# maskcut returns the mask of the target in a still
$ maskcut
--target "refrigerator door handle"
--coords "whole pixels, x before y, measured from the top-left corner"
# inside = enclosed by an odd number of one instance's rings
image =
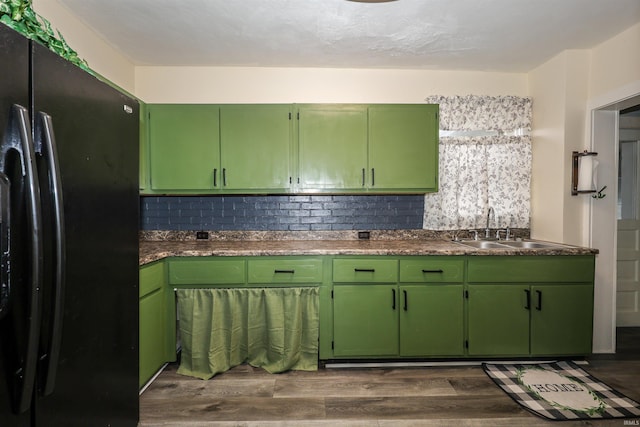
[[[10,269],[10,221],[10,183],[8,178],[4,173],[0,172],[0,320],[7,314],[11,295],[11,287],[9,271]]]
[[[55,253],[53,301],[52,310],[52,319],[50,347],[48,351],[48,359],[46,365],[46,372],[42,394],[47,395],[51,394],[54,390],[61,343],[62,332],[66,253],[65,240],[64,213],[61,179],[52,117],[41,111],[38,116],[42,123],[43,142],[37,144],[36,151],[44,157],[48,169],[51,192],[50,196],[53,208],[54,234],[55,239],[54,246]]]
[[[43,250],[40,193],[29,114],[24,107],[14,104],[13,111],[17,117],[18,131],[20,141],[20,149],[26,182],[26,204],[28,212],[27,222],[29,229],[29,238],[31,280],[28,291],[29,295],[27,327],[26,349],[23,366],[14,374],[17,386],[17,412],[21,413],[29,409],[35,384],[35,380],[38,357],[38,348],[40,335],[41,315],[40,290],[42,285],[43,273]]]

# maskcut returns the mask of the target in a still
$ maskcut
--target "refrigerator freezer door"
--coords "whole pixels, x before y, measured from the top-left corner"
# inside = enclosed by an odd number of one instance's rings
[[[0,427],[21,427],[31,426],[31,412],[17,413],[18,395],[16,388],[15,373],[20,370],[25,358],[25,338],[24,301],[28,299],[25,290],[25,278],[14,276],[16,270],[12,268],[10,300],[5,314],[0,320]],[[28,40],[0,23],[0,84],[0,144],[5,145],[11,137],[14,115],[14,104],[29,106],[29,45]],[[12,250],[18,258],[13,260],[15,267],[23,256],[24,243],[18,241],[19,246],[15,247],[12,240]],[[12,233],[21,228],[24,221],[19,215],[24,212],[14,213],[11,229]],[[22,173],[6,171],[7,178]],[[9,162],[15,164],[15,153],[11,152]],[[2,245],[9,245],[5,240]],[[5,262],[3,268],[7,267]]]

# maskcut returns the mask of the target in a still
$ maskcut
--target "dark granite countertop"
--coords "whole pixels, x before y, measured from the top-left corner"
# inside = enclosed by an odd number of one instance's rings
[[[162,236],[146,236],[156,238],[156,240],[144,239],[140,240],[139,260],[140,266],[163,258],[177,256],[272,256],[295,255],[440,255],[484,255],[503,256],[526,255],[590,255],[599,253],[596,249],[565,245],[541,249],[508,248],[492,249],[478,249],[465,246],[452,240],[415,238],[415,236],[401,236],[397,240],[386,236],[378,240],[336,239],[327,240],[314,238],[310,239],[293,239],[288,236],[282,239],[269,239],[262,236],[244,239],[238,238],[242,236],[217,236],[212,240],[174,239],[166,235]]]

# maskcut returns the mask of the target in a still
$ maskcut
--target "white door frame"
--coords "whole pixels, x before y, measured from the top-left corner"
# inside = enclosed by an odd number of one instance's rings
[[[591,117],[589,133],[591,150],[598,152],[598,187],[607,186],[606,197],[602,199],[591,199],[589,211],[589,245],[599,250],[596,261],[594,300],[594,324],[593,353],[614,353],[616,348],[616,289],[617,225],[616,212],[618,160],[618,122],[620,110],[640,103],[640,80],[589,101],[587,105],[587,111]]]

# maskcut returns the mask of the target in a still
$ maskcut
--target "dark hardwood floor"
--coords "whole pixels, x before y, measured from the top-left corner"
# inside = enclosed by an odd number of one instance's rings
[[[352,368],[343,369],[327,368],[312,372],[294,371],[273,375],[247,365],[239,366],[208,381],[176,375],[176,365],[170,365],[140,397],[140,427],[163,426],[212,426],[282,427],[349,426],[357,427],[364,426],[534,426],[558,424],[538,417],[522,409],[498,388],[486,375],[480,366],[394,367]],[[618,328],[618,352],[614,355],[595,355],[587,360],[584,369],[634,400],[640,401],[640,328]],[[623,420],[615,420],[588,422],[561,422],[562,426],[623,426]],[[636,426],[640,420],[631,420]]]

